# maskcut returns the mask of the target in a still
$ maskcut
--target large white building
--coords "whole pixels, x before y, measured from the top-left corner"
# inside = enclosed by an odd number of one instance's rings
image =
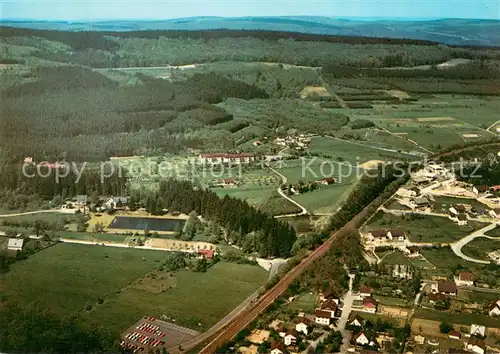
[[[254,154],[250,153],[231,154],[227,153],[212,153],[210,154],[199,154],[199,161],[204,164],[230,164],[228,163],[235,164],[247,164],[256,160]]]
[[[23,247],[24,240],[21,238],[11,238],[8,240],[8,244],[7,248],[8,250],[21,251]]]

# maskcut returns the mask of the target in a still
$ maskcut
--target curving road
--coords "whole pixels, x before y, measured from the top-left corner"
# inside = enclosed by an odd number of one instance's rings
[[[281,189],[281,187],[278,187],[277,191],[280,195],[281,196],[289,201],[301,209],[301,213],[288,214],[275,216],[275,218],[279,218],[297,216],[309,215],[309,212],[303,206],[286,195]],[[282,180],[282,184],[286,184],[287,182],[287,178],[282,174],[277,171],[268,165],[267,167],[273,172],[279,176],[280,176]]]
[[[475,263],[484,264],[490,264],[490,261],[481,260],[470,257],[466,255],[462,252],[462,248],[467,244],[477,238],[481,237],[490,239],[500,241],[500,237],[495,237],[483,235],[488,231],[492,230],[498,225],[494,224],[491,224],[479,230],[478,230],[456,242],[449,244],[451,248],[456,255],[467,261]]]

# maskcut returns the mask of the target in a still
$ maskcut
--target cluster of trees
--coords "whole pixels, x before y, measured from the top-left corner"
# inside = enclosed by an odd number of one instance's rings
[[[357,334],[362,330],[369,339],[375,339],[376,333],[389,333],[394,337],[394,341],[384,347],[384,352],[390,352],[397,351],[401,349],[405,341],[410,337],[411,333],[411,329],[409,324],[407,324],[403,327],[395,327],[392,323],[378,319],[377,321],[373,322],[370,320],[365,321],[365,323],[362,329],[356,326],[348,326],[348,329],[354,333],[352,334]]]
[[[64,155],[68,160],[87,161],[103,160],[111,156],[141,154],[147,151],[161,149],[174,153],[188,146],[219,145],[226,141],[205,132],[196,136],[189,136],[192,132],[233,120],[233,116],[222,108],[212,105],[231,97],[245,99],[269,97],[266,92],[254,86],[216,74],[198,74],[183,82],[175,83],[141,75],[137,78],[143,84],[124,87],[118,87],[117,83],[102,75],[89,69],[75,66],[58,68],[43,67],[33,70],[31,80],[2,90],[2,104],[0,108],[0,149],[5,149],[7,156],[18,161],[28,154],[37,160],[54,159]]]
[[[118,352],[119,348],[115,337],[102,327],[87,325],[73,317],[63,318],[57,317],[48,310],[31,306],[20,308],[12,301],[6,301],[0,307],[0,317],[2,321],[0,328],[0,350],[4,352],[24,352],[77,353]]]
[[[339,331],[333,331],[321,341],[320,341],[316,347],[315,352],[316,353],[325,353],[329,352],[333,353],[340,352],[343,337],[341,332]]]
[[[158,191],[146,197],[147,201],[146,206],[147,210],[153,214],[162,209],[174,210],[185,213],[190,213],[194,211],[205,219],[213,221],[225,227],[226,233],[225,238],[227,242],[238,245],[249,251],[257,252],[263,257],[277,256],[286,257],[290,255],[292,246],[296,239],[295,230],[289,225],[278,221],[272,217],[253,208],[245,201],[229,197],[219,198],[213,191],[196,188],[189,182],[170,179],[161,182]]]

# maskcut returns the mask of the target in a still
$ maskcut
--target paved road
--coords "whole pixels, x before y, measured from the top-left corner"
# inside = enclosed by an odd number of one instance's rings
[[[1,213],[0,218],[9,217],[21,216],[28,215],[36,214],[51,213],[61,213],[61,209],[52,209],[48,210],[42,210],[27,212],[11,214],[2,214]]]
[[[353,289],[353,283],[355,276],[354,274],[349,274],[349,288],[348,292],[344,295],[343,302],[343,306],[341,316],[338,322],[337,328],[341,332],[343,337],[343,341],[340,353],[348,353],[349,344],[351,333],[345,329],[346,327],[349,316],[352,309],[352,305],[354,300],[358,300],[359,296],[353,294],[352,287]]]
[[[497,121],[488,127],[486,130],[487,131],[494,134],[498,135],[498,133],[496,132],[492,132],[490,129],[494,127],[496,125],[500,123],[500,119],[499,121]]]
[[[290,214],[275,216],[275,218],[278,218],[296,216],[309,215],[309,213],[303,206],[292,199],[285,194],[281,189],[281,187],[278,187],[277,191],[281,196],[289,201],[301,209],[301,213]],[[270,170],[282,178],[282,184],[286,184],[287,183],[287,179],[285,176],[269,166],[267,166]]]
[[[494,229],[498,225],[494,224],[491,224],[481,229],[476,231],[456,242],[451,244],[450,246],[454,253],[458,256],[467,261],[482,264],[489,264],[492,262],[477,259],[467,256],[462,252],[462,248],[467,244],[477,238],[482,237],[494,240],[500,241],[500,237],[494,237],[483,235],[487,232]]]

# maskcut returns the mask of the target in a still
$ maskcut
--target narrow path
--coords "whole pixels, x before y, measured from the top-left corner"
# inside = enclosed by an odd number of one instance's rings
[[[289,197],[281,190],[281,186],[279,186],[277,190],[277,191],[280,195],[280,196],[289,201],[301,209],[301,213],[299,213],[289,214],[276,216],[275,218],[281,218],[285,217],[296,216],[309,215],[309,212],[300,204]],[[286,184],[287,182],[287,178],[283,175],[268,165],[267,166],[270,170],[282,178],[282,184]]]
[[[404,140],[409,142],[413,144],[417,147],[427,152],[428,153],[432,154],[433,152],[423,147],[413,140],[406,138],[408,139],[405,139],[399,135],[394,133],[383,127],[379,126],[378,128],[379,128],[393,136]]]
[[[320,69],[318,70],[317,71],[318,77],[322,83],[323,86],[325,87],[332,97],[334,97],[342,108],[345,109],[350,109],[350,108],[347,104],[331,87],[322,76],[320,71],[322,70]]]
[[[37,214],[50,213],[60,213],[62,212],[61,209],[51,209],[49,210],[41,210],[28,212],[9,214],[2,214],[1,213],[0,218],[8,217],[11,217],[20,216]]]
[[[421,157],[422,155],[404,151],[400,150],[394,149],[385,148],[371,145],[364,144],[348,140],[339,138],[332,136],[325,136],[325,137],[336,140],[364,147],[371,149],[380,150],[385,152],[389,152],[393,153],[402,154]]]
[[[343,306],[341,316],[338,322],[338,330],[342,333],[343,339],[340,353],[347,353],[348,351],[351,334],[349,330],[348,332],[346,329],[347,322],[352,309],[352,305],[354,300],[359,298],[353,294],[353,284],[355,276],[354,274],[349,274],[349,288],[348,292],[344,295],[343,302]]]
[[[500,120],[497,121],[488,127],[486,130],[487,131],[496,135],[500,135],[498,133],[494,132],[493,133],[490,129],[494,127],[496,125],[500,123]]]

